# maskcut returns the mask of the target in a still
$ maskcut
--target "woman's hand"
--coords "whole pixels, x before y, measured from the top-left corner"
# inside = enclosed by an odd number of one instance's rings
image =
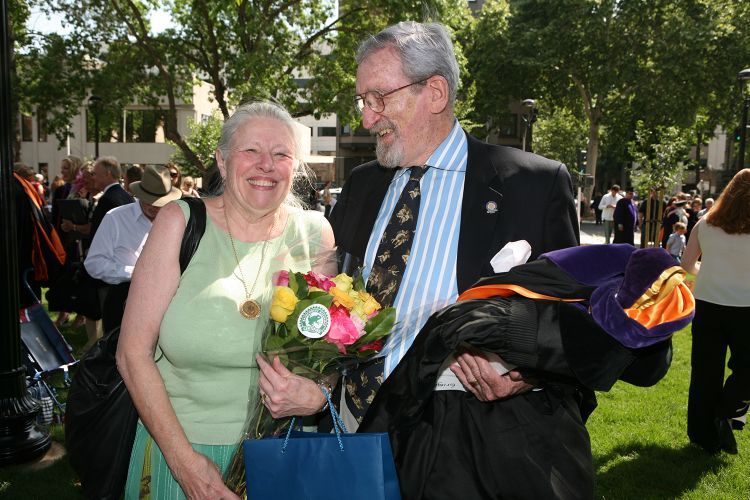
[[[188,500],[205,500],[220,499],[239,500],[239,497],[225,486],[220,472],[215,464],[204,455],[193,451],[190,455],[184,459],[183,463],[173,469],[173,475],[180,485]]]
[[[320,411],[325,404],[326,399],[319,387],[314,381],[295,375],[286,368],[276,356],[271,364],[259,354],[255,356],[260,369],[260,381],[259,381],[261,397],[273,418],[278,418],[290,416],[305,416],[314,414]]]
[[[62,219],[60,227],[62,231],[67,232],[65,233],[72,231],[73,229],[74,224],[70,220],[66,219]]]

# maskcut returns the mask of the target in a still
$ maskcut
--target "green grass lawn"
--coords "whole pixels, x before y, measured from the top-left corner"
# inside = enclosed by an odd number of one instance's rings
[[[588,421],[596,470],[596,498],[615,499],[669,499],[673,498],[696,499],[750,499],[750,429],[736,433],[740,455],[722,454],[711,456],[689,443],[686,434],[687,395],[690,371],[690,327],[674,336],[674,359],[668,375],[653,388],[638,388],[619,382],[611,392],[598,394],[599,406]],[[50,468],[34,472],[15,467],[0,468],[0,498],[25,499],[70,499],[81,498],[80,488],[67,462],[63,459]],[[67,328],[64,333],[77,351],[86,341],[83,329],[74,332]],[[64,440],[61,426],[52,425],[52,438],[60,442]]]

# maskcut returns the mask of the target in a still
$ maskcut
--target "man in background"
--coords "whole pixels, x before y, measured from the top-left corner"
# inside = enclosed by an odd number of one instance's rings
[[[99,288],[99,296],[102,307],[102,324],[105,334],[120,325],[134,267],[151,230],[152,223],[162,206],[181,197],[182,191],[172,185],[169,171],[166,167],[150,165],[146,167],[142,180],[133,182],[130,187],[137,199],[135,203],[126,204],[113,209],[105,215],[93,240],[84,264],[88,273],[94,278],[102,281],[106,284]]]
[[[599,207],[602,211],[602,219],[604,228],[605,244],[610,244],[614,226],[614,209],[616,208],[617,202],[623,197],[619,193],[620,189],[620,185],[614,184],[608,193],[603,196],[599,204]]]

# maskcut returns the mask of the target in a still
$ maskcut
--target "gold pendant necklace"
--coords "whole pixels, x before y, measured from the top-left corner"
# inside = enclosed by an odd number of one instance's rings
[[[251,297],[255,288],[258,279],[262,271],[265,259],[266,249],[276,223],[275,214],[267,237],[263,244],[261,252],[261,260],[257,274],[251,288],[248,290],[244,276],[231,231],[229,223],[225,203],[224,210],[224,215],[227,231],[240,275],[238,278],[242,283],[245,291],[246,299],[239,305],[239,311],[242,316],[248,319],[255,319],[259,317],[261,310],[261,306],[259,302]]]

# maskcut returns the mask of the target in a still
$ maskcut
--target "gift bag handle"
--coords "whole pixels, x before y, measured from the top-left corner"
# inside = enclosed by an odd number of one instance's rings
[[[343,421],[336,410],[333,404],[330,393],[326,387],[320,386],[320,388],[327,400],[327,405],[331,413],[333,422],[333,427],[335,431],[341,452],[344,451],[343,442],[341,438],[341,432],[348,433],[348,431]],[[281,449],[281,453],[285,453],[292,431],[295,425],[296,417],[292,417],[284,442]]]

